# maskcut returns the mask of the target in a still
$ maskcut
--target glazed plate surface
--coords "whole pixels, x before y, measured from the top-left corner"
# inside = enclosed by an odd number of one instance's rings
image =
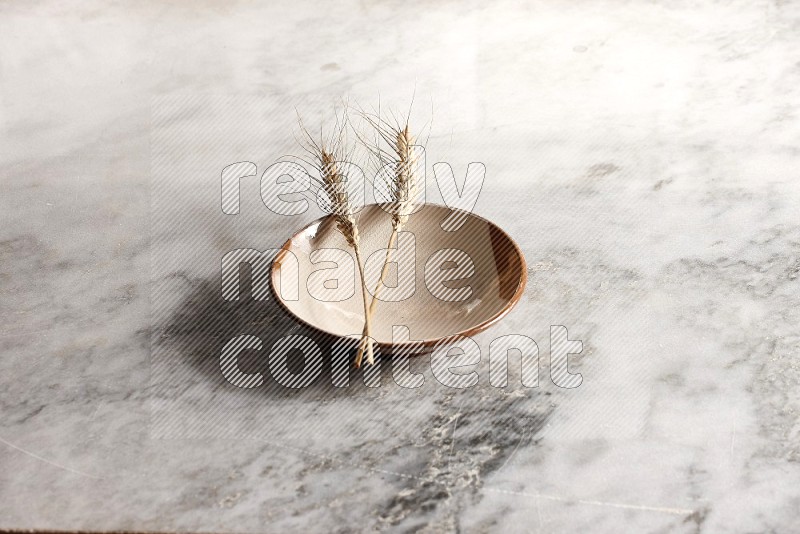
[[[427,204],[410,217],[390,258],[400,262],[391,264],[372,321],[372,337],[384,348],[392,347],[392,326],[407,326],[411,339],[429,346],[454,335],[471,335],[485,329],[508,313],[524,292],[527,272],[524,257],[515,242],[496,225],[476,215],[442,206]],[[336,228],[334,218],[328,216],[311,223],[287,241],[273,263],[271,271],[271,284],[275,298],[301,322],[325,333],[337,336],[360,335],[363,325],[363,306],[359,272],[355,265],[353,251]],[[368,287],[374,292],[391,233],[391,216],[379,206],[373,204],[365,207],[359,214],[358,223],[362,256],[366,262]],[[297,292],[280,284],[297,284]],[[402,300],[390,301],[386,298],[398,298]]]

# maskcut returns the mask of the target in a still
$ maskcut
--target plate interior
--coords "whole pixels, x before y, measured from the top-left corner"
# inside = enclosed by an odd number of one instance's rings
[[[399,244],[404,252],[392,251],[392,259],[401,258],[401,265],[391,264],[372,321],[372,335],[379,343],[390,344],[394,325],[408,327],[412,340],[429,342],[457,334],[469,335],[486,327],[510,309],[519,297],[524,287],[526,273],[523,257],[511,238],[491,222],[466,212],[455,212],[464,222],[456,231],[444,230],[445,220],[453,221],[453,210],[444,206],[426,205],[410,217]],[[363,307],[359,274],[354,262],[353,251],[336,228],[333,218],[326,217],[308,226],[290,239],[273,264],[271,274],[273,287],[281,303],[301,321],[330,334],[341,336],[361,333],[363,325]],[[359,214],[358,224],[362,257],[368,265],[367,278],[369,289],[374,290],[391,232],[391,216],[378,205],[368,205]],[[282,269],[289,273],[295,269],[299,270],[297,300],[291,300],[291,291],[281,290]],[[404,290],[392,290],[401,279]],[[398,301],[385,301],[386,297],[403,298]]]

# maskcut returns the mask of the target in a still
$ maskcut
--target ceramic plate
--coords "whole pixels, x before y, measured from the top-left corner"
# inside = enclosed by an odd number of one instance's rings
[[[487,328],[508,313],[522,295],[527,277],[525,260],[516,243],[496,225],[476,215],[442,206],[428,204],[411,216],[398,245],[402,252],[393,251],[391,259],[401,259],[401,265],[391,264],[372,321],[372,336],[384,350],[392,348],[392,325],[407,326],[411,339],[429,347],[446,338],[456,335],[469,336]],[[336,228],[334,218],[327,216],[302,229],[285,243],[272,265],[271,284],[274,296],[298,321],[333,336],[360,335],[363,325],[363,307],[359,273],[353,260],[353,252]],[[368,287],[374,290],[391,232],[391,217],[379,205],[368,205],[360,212],[358,220],[362,257],[366,258]],[[297,291],[284,291],[280,286],[282,278],[295,281]],[[455,231],[448,230],[460,222],[461,226]]]

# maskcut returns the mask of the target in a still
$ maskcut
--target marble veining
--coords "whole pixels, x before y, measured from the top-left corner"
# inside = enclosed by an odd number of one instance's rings
[[[0,528],[242,532],[620,532],[791,532],[800,530],[800,333],[800,187],[798,183],[800,6],[789,2],[597,2],[581,5],[560,0],[522,5],[512,2],[193,3],[7,2],[0,5],[0,221]],[[291,149],[296,109],[315,122],[341,98],[405,108],[415,93],[414,115],[429,125],[428,162],[449,161],[458,177],[473,160],[486,164],[486,181],[475,212],[494,221],[518,241],[527,259],[529,283],[520,305],[500,324],[474,338],[485,355],[493,338],[517,332],[535,339],[542,353],[539,388],[523,388],[514,364],[506,390],[489,385],[487,358],[479,364],[479,385],[462,391],[441,387],[418,361],[427,383],[416,391],[392,384],[385,366],[382,388],[366,388],[356,374],[350,388],[331,388],[329,371],[305,390],[288,391],[271,382],[250,391],[231,387],[218,370],[219,347],[233,332],[252,331],[268,340],[303,329],[271,302],[224,303],[219,296],[219,254],[238,246],[277,246],[319,212],[284,219],[270,215],[259,202],[257,180],[243,185],[242,218],[219,221],[219,173],[229,163],[253,160],[260,172]],[[560,323],[584,346],[573,366],[584,378],[577,389],[559,389],[548,380],[549,328]],[[248,369],[264,369],[258,357],[241,362]],[[430,201],[437,202],[435,182],[429,181]]]

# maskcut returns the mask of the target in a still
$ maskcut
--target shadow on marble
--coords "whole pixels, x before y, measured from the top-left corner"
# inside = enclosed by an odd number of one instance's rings
[[[369,389],[364,383],[364,369],[350,369],[350,381],[348,387],[334,387],[331,367],[331,349],[337,338],[314,330],[295,320],[271,297],[267,300],[259,301],[254,299],[250,290],[251,280],[249,269],[242,268],[241,274],[243,298],[235,303],[222,299],[219,279],[191,279],[177,272],[174,276],[183,277],[191,288],[166,323],[153,325],[153,351],[179,360],[168,378],[169,382],[177,384],[199,376],[216,388],[224,387],[236,391],[237,387],[228,382],[221,372],[220,361],[224,345],[233,338],[243,334],[256,336],[262,341],[262,350],[243,350],[237,358],[239,369],[244,373],[260,373],[265,381],[255,389],[262,395],[276,399],[295,400],[313,400],[356,395]],[[306,387],[294,389],[285,386],[274,379],[270,371],[268,357],[274,344],[287,335],[305,336],[317,344],[323,355],[322,373]],[[298,348],[288,359],[288,369],[298,375],[304,370],[305,358]],[[390,385],[400,388],[390,380],[388,365],[381,365],[382,386]]]

